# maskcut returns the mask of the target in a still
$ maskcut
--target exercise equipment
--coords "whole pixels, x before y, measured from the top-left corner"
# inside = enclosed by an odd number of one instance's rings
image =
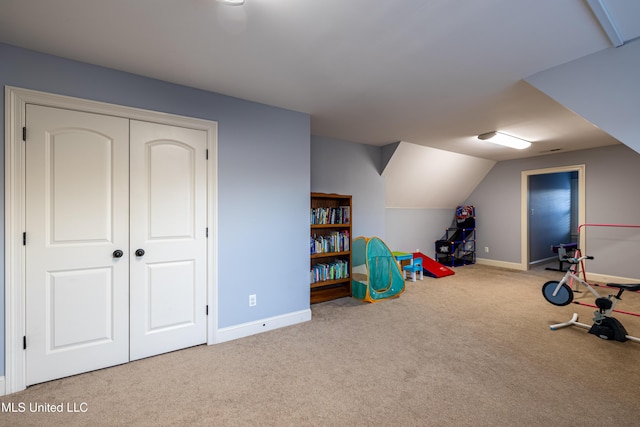
[[[587,223],[586,223],[578,226],[577,232],[585,234],[588,227],[609,228],[640,228],[640,225],[626,224]],[[574,267],[574,273],[578,275],[582,274],[583,281],[588,281],[585,268],[584,261]],[[636,316],[640,317],[640,313],[624,311],[616,309],[615,312],[625,314]],[[575,292],[580,292],[579,287],[580,282],[575,283],[571,282],[570,284]],[[581,253],[580,249],[576,248],[573,252],[573,255],[567,255],[576,258],[580,257]],[[591,307],[596,307],[595,305],[579,301],[574,301],[575,304]],[[594,283],[590,283],[592,287],[607,287],[607,285]]]
[[[458,266],[474,264],[476,259],[475,236],[475,207],[468,205],[462,205],[456,207],[456,215],[454,219],[452,227],[445,229],[445,233],[443,237],[435,242],[435,260],[440,263],[446,266]]]
[[[547,267],[546,270],[565,272],[568,270],[564,268],[564,264],[567,257],[575,256],[575,252],[577,248],[577,243],[569,243],[567,244],[560,244],[551,246],[552,252],[557,254],[559,265],[557,269],[555,268]]]
[[[565,306],[573,302],[574,292],[569,283],[577,282],[584,285],[595,297],[595,306],[598,310],[594,311],[593,325],[578,322],[578,314],[574,313],[569,321],[549,326],[551,330],[556,330],[570,326],[576,326],[589,329],[589,333],[603,339],[624,342],[628,340],[640,342],[640,338],[628,335],[622,324],[611,315],[615,310],[615,306],[619,302],[624,291],[640,291],[640,284],[624,284],[608,283],[607,287],[619,289],[616,294],[610,294],[604,298],[596,289],[578,275],[578,266],[586,260],[593,260],[593,256],[582,255],[578,257],[566,257],[565,259],[571,266],[560,281],[549,281],[542,285],[542,293],[545,299],[550,303],[557,306]]]
[[[352,243],[352,296],[365,302],[374,302],[390,298],[398,297],[405,290],[405,281],[399,265],[388,246],[378,237],[365,238],[361,236],[354,239]]]
[[[586,223],[578,226],[578,233],[580,233],[581,229],[587,227],[612,227],[631,228],[640,228],[640,225],[630,224],[608,224],[590,223]]]

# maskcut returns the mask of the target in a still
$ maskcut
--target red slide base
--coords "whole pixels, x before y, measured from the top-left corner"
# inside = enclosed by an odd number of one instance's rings
[[[414,252],[413,255],[414,258],[421,258],[423,263],[423,270],[425,274],[435,278],[439,278],[455,274],[455,272],[442,264],[423,254],[419,252]]]

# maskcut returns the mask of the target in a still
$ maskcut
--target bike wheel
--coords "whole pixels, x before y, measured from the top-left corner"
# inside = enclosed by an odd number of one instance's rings
[[[573,300],[574,295],[572,289],[565,283],[563,283],[555,296],[553,294],[558,286],[559,282],[557,281],[547,281],[542,287],[542,293],[545,299],[550,303],[557,306],[565,306],[571,303]]]

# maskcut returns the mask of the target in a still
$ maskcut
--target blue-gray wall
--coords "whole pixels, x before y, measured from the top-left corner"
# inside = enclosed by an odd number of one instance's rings
[[[308,264],[308,224],[310,160],[310,119],[308,115],[181,86],[0,44],[0,86],[12,86],[209,120],[218,122],[218,222],[219,226],[218,327],[222,328],[298,311],[309,308]],[[4,280],[0,296],[0,375],[4,375]],[[4,225],[4,183],[0,187],[1,220]],[[249,308],[248,302],[248,294],[258,294],[258,306]],[[4,150],[0,150],[0,179],[4,182]],[[4,136],[4,119],[0,123],[0,134]],[[0,259],[4,261],[4,246],[2,246]],[[5,115],[3,101],[0,115]],[[4,278],[4,263],[0,267]]]
[[[328,138],[311,136],[311,191],[353,195],[353,236],[380,237],[392,250],[411,251],[418,249],[433,257],[434,242],[442,236],[445,228],[451,225],[455,209],[409,209],[387,208],[385,204],[385,179],[382,175],[382,171],[398,144],[393,144],[383,147],[373,146]]]
[[[525,171],[585,164],[586,223],[624,224],[640,224],[640,201],[638,190],[640,179],[640,154],[623,145],[606,147],[499,162],[476,188],[464,203],[476,205],[477,248],[490,247],[490,253],[479,252],[477,256],[490,260],[519,264],[521,260],[521,172]],[[597,258],[587,266],[590,272],[627,278],[640,278],[635,259],[640,235],[639,229],[606,229],[588,228],[587,232],[587,252]]]
[[[311,191],[318,192],[352,195],[353,214],[352,219],[353,223],[352,228],[353,237],[361,236],[385,238],[385,192],[384,179],[381,175],[382,165],[382,148],[368,145],[314,136],[311,140]]]

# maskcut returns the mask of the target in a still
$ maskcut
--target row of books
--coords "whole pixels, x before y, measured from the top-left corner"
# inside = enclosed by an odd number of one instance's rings
[[[311,224],[350,224],[350,206],[341,206],[334,208],[330,207],[324,208],[311,208]]]
[[[310,283],[312,284],[318,282],[345,278],[349,278],[349,265],[348,261],[336,259],[335,261],[328,263],[320,263],[313,266],[310,272]]]
[[[314,235],[310,241],[310,246],[311,254],[324,253],[341,252],[350,250],[350,235],[348,230],[342,230],[333,232],[319,236]]]

